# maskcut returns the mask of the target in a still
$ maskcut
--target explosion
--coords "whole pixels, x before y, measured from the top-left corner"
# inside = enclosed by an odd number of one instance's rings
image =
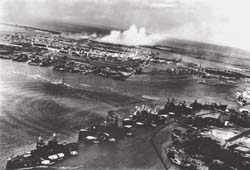
[[[118,44],[131,45],[153,45],[158,42],[166,38],[166,35],[160,34],[148,34],[146,33],[146,29],[142,27],[137,29],[136,25],[131,25],[129,29],[125,31],[121,32],[123,31],[112,30],[109,35],[107,35],[98,40],[105,42]]]

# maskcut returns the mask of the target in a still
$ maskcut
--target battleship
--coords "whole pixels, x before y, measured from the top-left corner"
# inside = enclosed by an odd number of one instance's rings
[[[83,141],[86,143],[95,143],[112,142],[116,142],[124,137],[125,135],[128,131],[120,126],[118,124],[119,119],[117,115],[112,112],[109,112],[109,114],[103,122],[102,122],[99,120],[93,122],[93,125],[85,129],[80,129],[79,132],[78,141]]]
[[[138,129],[145,128],[154,130],[163,125],[167,122],[172,118],[177,118],[186,115],[188,120],[189,119],[188,115],[193,115],[201,110],[206,109],[226,111],[227,105],[213,103],[209,104],[202,104],[197,102],[197,100],[190,104],[190,106],[186,106],[185,101],[180,104],[175,104],[174,99],[170,100],[172,101],[168,100],[163,109],[153,109],[149,107],[144,105],[140,106],[135,106],[134,112],[130,114],[123,118],[120,118],[114,111],[110,111],[104,121],[99,120],[95,120],[90,127],[79,130],[78,137],[78,142],[93,143],[98,144],[106,142],[117,142],[122,139],[129,136],[134,136],[133,133]]]
[[[41,137],[38,138],[36,149],[32,150],[21,155],[10,157],[7,162],[6,170],[34,167],[47,167],[52,166],[59,162],[71,157],[78,155],[78,143],[83,142],[86,144],[116,143],[129,137],[134,137],[134,132],[142,128],[153,131],[158,128],[167,124],[174,119],[179,120],[175,122],[182,122],[183,126],[187,126],[187,130],[183,132],[175,128],[172,133],[172,144],[169,145],[166,153],[167,157],[172,163],[181,167],[195,169],[205,169],[208,167],[201,160],[192,158],[186,153],[184,148],[190,149],[191,145],[194,143],[203,147],[204,142],[210,143],[217,152],[221,154],[225,152],[233,152],[231,156],[237,155],[238,160],[240,156],[229,143],[220,150],[213,145],[214,141],[211,136],[209,139],[206,135],[210,135],[208,127],[209,127],[211,131],[218,130],[214,127],[225,127],[229,126],[229,122],[237,124],[234,119],[229,118],[234,116],[232,114],[221,120],[221,118],[210,118],[210,121],[203,121],[202,116],[214,114],[214,112],[211,112],[199,114],[198,113],[205,110],[216,111],[222,114],[228,114],[233,111],[231,108],[230,112],[225,104],[208,103],[204,104],[200,103],[196,100],[187,106],[185,101],[176,104],[174,99],[168,100],[164,107],[160,109],[157,105],[154,109],[144,105],[136,106],[133,112],[122,119],[114,110],[109,111],[107,116],[104,121],[95,120],[90,127],[79,130],[77,143],[67,143],[59,144],[57,141],[57,136],[54,132],[52,139],[45,143]],[[215,161],[210,167],[225,167],[229,169],[233,168],[227,163],[217,165]],[[230,138],[228,141],[235,140],[250,132],[246,131]],[[249,166],[247,162],[247,165],[239,164],[245,169]],[[248,154],[244,154],[246,162],[248,158]],[[220,145],[216,141],[214,145]],[[220,122],[224,120],[224,124]],[[234,166],[238,166],[238,164],[234,164]],[[246,112],[246,109],[241,112]],[[191,149],[190,152],[194,152]]]
[[[25,54],[19,54],[21,55],[17,55],[12,58],[13,61],[24,62],[28,61],[28,56]]]
[[[52,139],[47,142],[47,144],[44,142],[41,136],[39,136],[36,146],[36,149],[27,152],[23,154],[8,158],[7,164],[6,166],[6,170],[10,170],[27,168],[42,167],[48,167],[54,165],[58,162],[62,161],[70,157],[72,157],[78,155],[78,144],[76,143],[63,143],[61,144],[57,142],[57,136],[54,132]]]
[[[94,122],[93,125],[87,128],[79,130],[79,134],[78,138],[80,142],[100,144],[100,143],[109,142],[117,142],[128,137],[134,136],[133,132],[137,130],[135,129],[146,128],[151,128],[152,130],[164,124],[167,119],[168,116],[163,114],[159,115],[158,112],[153,112],[147,108],[143,105],[144,106],[136,106],[135,111],[135,112],[124,118],[119,118],[118,116],[114,116],[110,121],[110,117],[104,121],[103,122],[99,121],[100,120]]]

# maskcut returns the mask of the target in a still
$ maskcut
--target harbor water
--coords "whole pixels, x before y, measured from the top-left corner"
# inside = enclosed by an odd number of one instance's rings
[[[166,74],[150,74],[134,75],[125,81],[114,80],[93,75],[81,75],[77,73],[71,73],[57,72],[53,71],[51,67],[42,67],[30,66],[25,63],[21,63],[0,59],[0,169],[4,169],[8,157],[12,155],[17,155],[34,148],[37,137],[41,134],[45,139],[49,139],[53,132],[56,132],[60,141],[77,141],[77,129],[89,126],[89,120],[106,115],[108,110],[117,110],[124,116],[129,113],[134,106],[146,102],[154,101],[159,103],[166,101],[168,97],[173,97],[178,101],[186,100],[188,103],[196,99],[201,102],[219,102],[228,104],[233,107],[235,106],[234,97],[235,85],[228,85],[224,84],[214,85],[205,85],[197,83],[197,78],[190,76],[170,76]],[[52,168],[42,168],[45,169],[76,169],[76,170],[89,169],[164,169],[150,142],[150,138],[153,131],[141,129],[134,137],[128,138],[114,144],[87,145],[81,144],[78,156],[60,163]]]

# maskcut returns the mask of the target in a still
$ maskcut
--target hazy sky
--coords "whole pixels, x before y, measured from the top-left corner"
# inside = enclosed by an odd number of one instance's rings
[[[168,34],[170,37],[174,37],[207,42],[238,47],[246,49],[250,51],[250,23],[248,17],[250,17],[250,4],[249,0],[0,0],[0,21],[13,22],[24,24],[34,23],[46,20],[60,20],[73,23],[101,25],[122,28],[127,28],[131,25],[135,24],[139,27],[144,27],[148,32]]]

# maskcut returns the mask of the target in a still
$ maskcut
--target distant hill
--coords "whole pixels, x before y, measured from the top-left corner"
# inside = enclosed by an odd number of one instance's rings
[[[160,42],[152,47],[153,48],[159,49],[164,51],[168,51],[179,54],[188,56],[193,58],[211,61],[222,63],[235,65],[242,66],[249,66],[250,64],[250,52],[247,51],[242,49],[235,48],[206,43],[193,41],[184,40],[176,39],[168,39],[161,42]]]
[[[34,30],[48,32],[54,34],[60,34],[60,32],[53,30],[51,30],[43,28],[34,27],[30,26],[26,26],[15,24],[4,23],[0,23],[0,25],[8,27],[13,27],[22,29],[27,30]]]
[[[46,21],[38,23],[35,25],[40,28],[50,29],[59,31],[63,32],[80,33],[87,32],[85,33],[91,34],[95,33],[99,35],[100,36],[109,34],[111,30],[116,29],[117,31],[117,28],[108,27],[104,26],[90,25],[85,25],[70,23],[68,23],[60,21]]]
[[[229,56],[234,57],[241,58],[245,58],[250,59],[250,52],[242,49],[225,46],[218,45],[201,42],[185,40],[175,39],[168,39],[158,43],[156,46],[167,46],[172,47],[181,48],[189,50],[203,51],[217,53],[221,55]]]

